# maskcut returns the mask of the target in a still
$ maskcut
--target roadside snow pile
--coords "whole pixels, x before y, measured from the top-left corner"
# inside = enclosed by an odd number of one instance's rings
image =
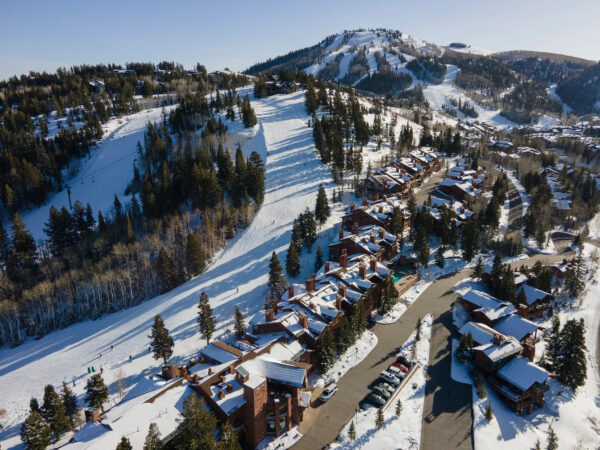
[[[404,313],[408,309],[406,305],[402,302],[398,302],[392,309],[392,310],[382,316],[382,315],[374,313],[371,318],[375,322],[381,324],[391,324],[397,321]]]
[[[526,213],[531,203],[531,200],[528,195],[527,192],[520,182],[514,174],[513,172],[507,171],[506,173],[508,177],[511,182],[515,187],[519,194],[521,198],[522,209],[522,213],[523,217]]]
[[[585,333],[587,372],[587,379],[584,385],[574,391],[553,378],[547,380],[550,390],[545,395],[546,405],[542,408],[535,408],[533,413],[520,416],[509,410],[493,391],[487,389],[488,399],[480,399],[473,388],[473,413],[474,417],[473,436],[475,449],[485,449],[489,448],[510,450],[525,448],[534,448],[538,438],[543,449],[547,440],[547,432],[550,424],[558,437],[558,448],[596,449],[600,447],[600,409],[597,402],[600,397],[600,378],[597,357],[597,339],[600,322],[600,285],[598,281],[600,270],[596,269],[594,276],[587,283],[587,289],[580,302],[562,310],[556,309],[562,325],[571,319],[583,319],[585,324]],[[589,266],[596,247],[586,243],[584,247],[584,261]],[[494,418],[488,423],[484,418],[487,401],[491,401]],[[549,326],[548,320],[542,326]]]
[[[318,388],[323,387],[329,383],[336,382],[351,369],[363,361],[376,346],[378,342],[377,336],[373,333],[366,330],[353,346],[348,349],[344,355],[336,359],[330,370],[324,376],[313,371],[309,377],[309,386]]]
[[[598,213],[589,221],[588,225],[588,229],[589,233],[587,237],[587,239],[600,239],[600,213]]]
[[[420,340],[416,342],[415,359],[421,366],[384,412],[384,425],[379,431],[376,426],[377,408],[371,408],[358,412],[343,429],[338,438],[338,442],[330,445],[331,448],[358,449],[413,448],[419,448],[420,444],[422,420],[425,393],[426,375],[429,355],[432,321],[432,316],[427,314],[422,321]],[[411,358],[415,341],[416,331],[415,330],[401,348],[400,353]],[[356,431],[356,440],[351,442],[348,433],[353,420]],[[399,399],[403,408],[399,417],[395,416],[396,404]]]

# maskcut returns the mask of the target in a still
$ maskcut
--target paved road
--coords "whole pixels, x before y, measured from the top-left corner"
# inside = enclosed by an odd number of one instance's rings
[[[507,193],[510,208],[509,212],[509,216],[508,220],[509,228],[519,228],[521,220],[518,220],[522,218],[522,203],[521,198],[513,183],[509,181],[509,185],[510,187]]]
[[[439,183],[444,177],[444,170],[433,173],[421,187],[420,187],[418,192],[415,195],[415,197],[417,204],[421,204],[425,202],[428,198],[429,194],[436,188]]]
[[[433,323],[427,386],[423,417],[422,448],[436,450],[443,448],[472,449],[471,430],[472,426],[471,407],[471,392],[469,386],[454,382],[450,377],[452,320],[451,315],[451,303],[457,299],[451,290],[458,282],[471,274],[466,270],[434,282],[404,314],[396,323],[388,325],[375,325],[370,329],[378,336],[378,344],[362,363],[350,370],[338,383],[338,393],[324,405],[317,400],[311,404],[306,420],[300,424],[299,429],[303,436],[294,448],[311,450],[323,448],[336,439],[339,432],[352,416],[359,403],[369,391],[368,387],[391,362],[398,349],[414,329],[418,319],[429,313],[433,314]],[[526,264],[534,264],[538,259],[547,264],[572,256],[573,252],[557,255],[534,255]],[[517,267],[525,262],[514,262],[512,267]]]

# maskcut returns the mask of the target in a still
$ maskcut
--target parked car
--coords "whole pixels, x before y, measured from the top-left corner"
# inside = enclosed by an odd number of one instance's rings
[[[384,371],[380,373],[380,378],[384,381],[392,385],[397,387],[400,383],[400,380],[390,373],[386,371]]]
[[[396,367],[401,370],[401,371],[405,373],[408,372],[408,368],[403,364],[398,362],[396,362],[391,365],[395,367]]]
[[[399,355],[396,360],[396,362],[397,362],[404,365],[404,366],[409,367],[411,366],[411,362],[404,356],[403,355]]]
[[[326,387],[319,397],[322,402],[325,402],[331,398],[337,391],[337,386],[334,382]]]
[[[378,385],[392,394],[396,391],[396,388],[385,382],[380,382]]]
[[[396,366],[393,365],[389,367],[389,368],[387,371],[395,376],[400,379],[402,379],[404,378],[406,374],[401,369]]]
[[[391,394],[389,391],[378,385],[373,388],[373,392],[378,395],[387,400],[388,399],[390,398]]]
[[[374,393],[370,393],[367,397],[367,401],[372,404],[376,406],[382,406],[386,403],[384,399],[380,396]]]

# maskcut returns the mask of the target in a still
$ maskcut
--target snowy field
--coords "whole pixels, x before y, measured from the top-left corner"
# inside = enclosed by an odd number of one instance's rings
[[[419,448],[420,442],[427,369],[431,336],[432,316],[427,314],[422,320],[421,338],[416,344],[416,360],[421,366],[391,403],[384,413],[384,427],[378,431],[376,425],[377,409],[373,408],[358,412],[351,420],[355,422],[356,434],[356,441],[351,441],[348,435],[350,423],[345,426],[339,436],[339,443],[332,444],[330,448],[359,449],[400,449]],[[414,331],[402,346],[400,352],[411,359],[415,339],[416,331]],[[396,403],[399,399],[402,404],[402,411],[399,418],[395,415]]]
[[[8,415],[2,421],[5,429],[0,435],[2,449],[20,445],[19,428],[28,413],[29,400],[32,395],[40,399],[46,384],[57,386],[63,381],[76,381],[75,392],[81,396],[87,377],[87,366],[103,367],[105,381],[110,384],[115,381],[117,372],[121,370],[129,387],[145,374],[159,371],[160,364],[148,353],[148,335],[154,316],[160,314],[175,341],[174,355],[170,362],[185,362],[205,345],[198,332],[195,312],[200,292],[205,291],[209,297],[217,319],[216,339],[232,328],[234,308],[237,304],[247,317],[261,309],[267,289],[268,262],[272,251],[281,252],[288,247],[293,220],[307,207],[313,209],[319,184],[330,182],[330,172],[315,156],[311,129],[306,126],[307,115],[304,105],[304,91],[284,96],[275,96],[253,102],[260,126],[256,135],[243,150],[257,150],[266,161],[266,182],[264,203],[249,227],[230,242],[203,274],[169,292],[134,307],[91,321],[82,322],[54,332],[36,341],[29,341],[16,348],[0,350],[0,397]],[[134,133],[125,123],[121,129],[121,140]],[[138,130],[142,130],[147,118],[141,116]],[[116,189],[112,188],[107,195],[111,200]],[[127,181],[131,175],[131,165],[127,166]],[[131,137],[134,147],[138,137]]]

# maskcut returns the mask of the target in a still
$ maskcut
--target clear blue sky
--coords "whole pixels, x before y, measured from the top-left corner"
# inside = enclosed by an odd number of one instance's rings
[[[243,70],[255,62],[319,42],[324,37],[344,29],[382,27],[395,29],[441,45],[454,41],[466,42],[473,46],[495,50],[524,49],[557,52],[596,60],[600,59],[600,0],[449,0],[331,1],[245,0],[180,1],[124,0],[114,1],[0,0],[0,79],[32,70],[54,70],[58,67],[84,63],[96,63],[173,60],[189,67],[200,61],[210,70],[228,67],[235,70]]]

